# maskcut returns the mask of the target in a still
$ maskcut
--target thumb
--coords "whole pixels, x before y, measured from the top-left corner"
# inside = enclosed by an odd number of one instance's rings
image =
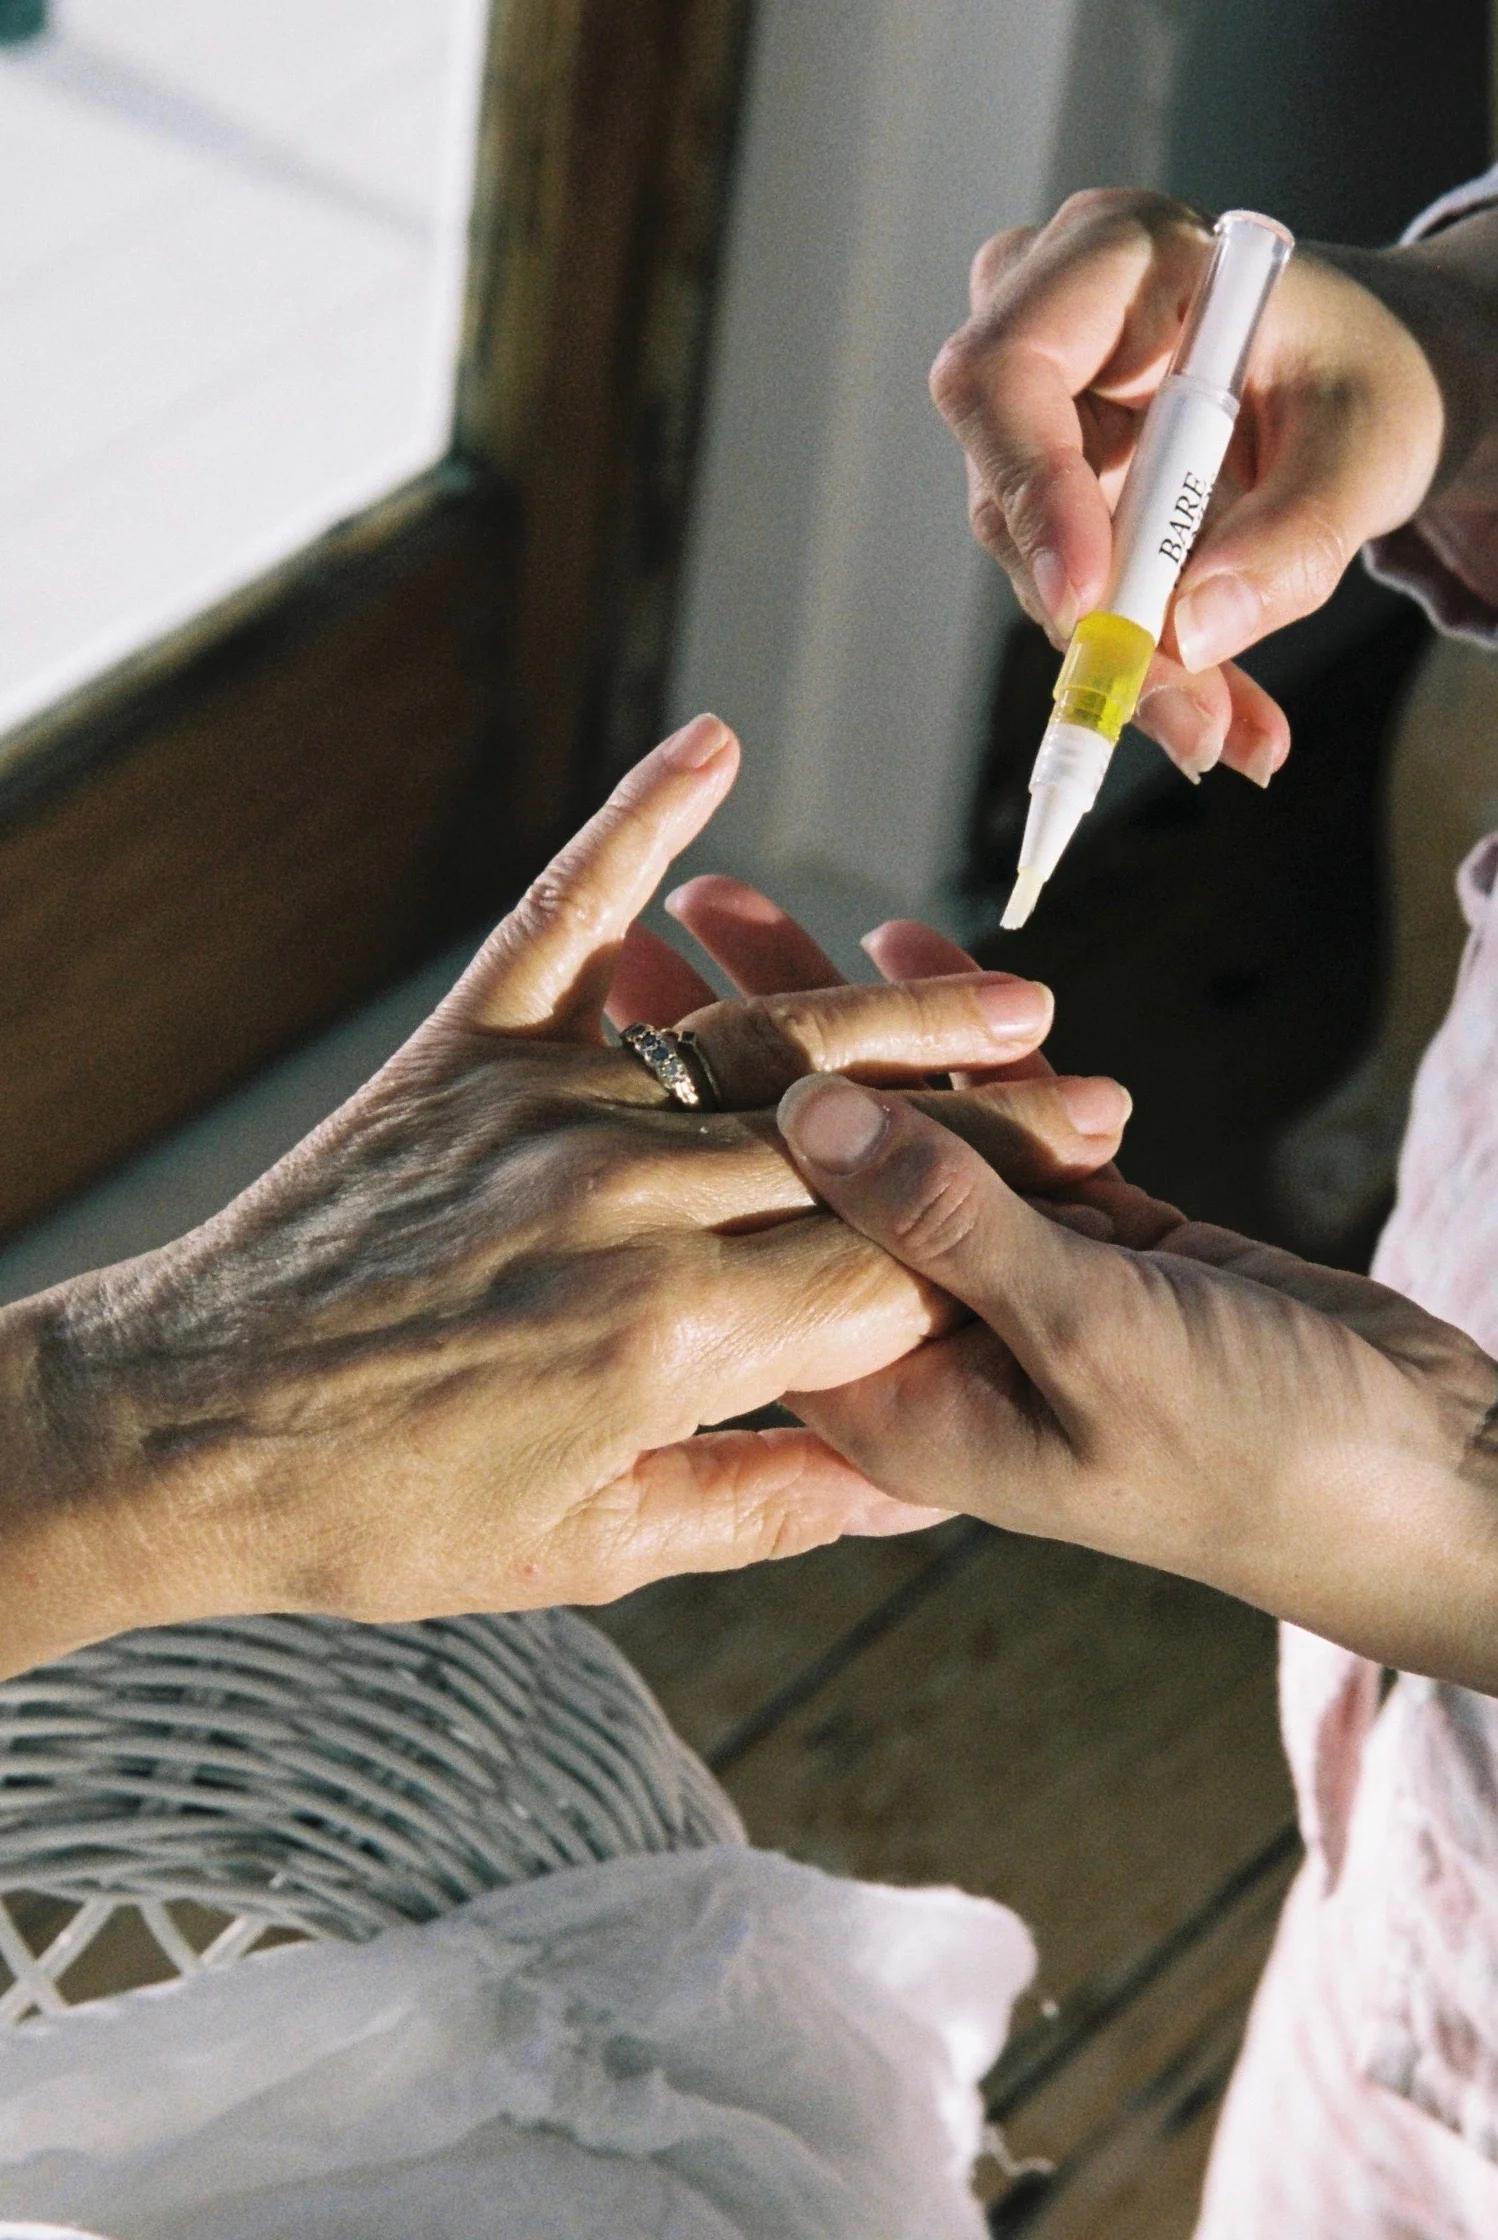
[[[1195,674],[1224,662],[1271,633],[1319,608],[1331,595],[1361,544],[1390,526],[1387,479],[1375,446],[1362,444],[1331,408],[1305,408],[1288,428],[1264,477],[1208,525],[1185,571],[1171,612],[1175,641],[1184,668]]]
[[[788,1090],[779,1107],[780,1128],[791,1155],[819,1197],[857,1231],[966,1306],[992,1328],[1028,1376],[1045,1394],[1060,1397],[1059,1381],[1078,1352],[1079,1324],[1106,1300],[1118,1267],[1115,1251],[1045,1218],[1017,1196],[968,1144],[909,1105],[834,1076],[810,1076]]]

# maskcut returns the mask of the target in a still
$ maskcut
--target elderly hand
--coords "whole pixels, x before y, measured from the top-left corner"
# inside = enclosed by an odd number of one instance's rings
[[[734,780],[738,746],[716,718],[700,718],[646,760],[511,913],[434,1016],[364,1089],[222,1214],[170,1247],[24,1303],[0,1319],[0,1405],[13,1498],[0,1522],[10,1579],[27,1585],[4,1611],[0,1662],[10,1668],[128,1626],[243,1610],[308,1609],[374,1620],[611,1597],[661,1573],[790,1553],[849,1531],[890,1531],[927,1519],[879,1494],[808,1431],[694,1433],[799,1388],[843,1383],[891,1363],[949,1313],[936,1292],[813,1204],[778,1140],[770,1107],[807,1068],[839,1068],[898,1083],[1031,1051],[1050,1022],[1047,991],[993,973],[717,1003],[693,982],[689,1009],[730,1110],[679,1110],[634,1055],[604,1043],[601,1014],[617,970],[623,996],[647,949],[620,946],[671,859],[701,829]],[[917,1095],[1029,1186],[1092,1172],[1115,1149],[1127,1099],[1073,1123],[1065,1096],[1109,1100],[1108,1086],[1019,1081]]]
[[[1420,515],[1426,537],[1459,573],[1482,566],[1496,596],[1490,525],[1498,487],[1498,217],[1491,211],[1420,243],[1386,251],[1298,251],[1267,308],[1216,503],[1183,574],[1165,647],[1152,665],[1136,720],[1192,776],[1222,761],[1265,784],[1289,751],[1284,714],[1229,658],[1324,602],[1361,544]],[[1009,572],[1021,604],[1062,644],[1079,616],[1103,601],[1111,564],[1111,515],[1144,410],[1163,376],[1206,250],[1203,222],[1187,206],[1156,194],[1109,189],[1073,196],[1046,226],[1004,232],[985,244],[972,265],[969,321],[946,343],[931,372],[933,397],[966,451],[973,532]]]
[[[1383,1287],[1194,1222],[1109,1175],[1078,1187],[1070,1214],[1047,1219],[932,1117],[849,1082],[804,1080],[781,1105],[784,1136],[809,1183],[857,1232],[960,1301],[975,1319],[847,1388],[796,1397],[796,1412],[855,1467],[899,1500],[951,1505],[1024,1533],[1067,1539],[1202,1580],[1395,1666],[1498,1692],[1498,1369],[1469,1339]],[[875,942],[885,968],[902,972],[950,959],[950,947],[916,927],[889,928]]]

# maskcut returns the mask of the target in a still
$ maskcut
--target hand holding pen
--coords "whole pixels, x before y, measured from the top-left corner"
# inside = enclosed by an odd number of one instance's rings
[[[1464,280],[1464,251],[1475,270],[1491,270],[1491,255],[1464,241],[1498,220],[1485,212],[1430,240],[1387,251],[1320,250],[1296,254],[1265,308],[1212,513],[1185,562],[1163,635],[1144,680],[1135,720],[1194,778],[1220,761],[1265,784],[1290,749],[1284,713],[1232,660],[1251,644],[1323,603],[1361,544],[1412,519],[1459,512],[1463,479],[1483,470],[1462,430],[1482,416],[1465,409],[1464,391],[1481,378],[1486,294]],[[1115,569],[1113,511],[1133,459],[1143,416],[1169,368],[1207,258],[1208,228],[1186,205],[1146,192],[1107,190],[1072,197],[1046,226],[1002,232],[981,248],[971,271],[971,317],[943,348],[932,371],[933,396],[968,453],[970,515],[976,536],[1007,570],[1023,606],[1064,647],[1079,619],[1104,604]]]

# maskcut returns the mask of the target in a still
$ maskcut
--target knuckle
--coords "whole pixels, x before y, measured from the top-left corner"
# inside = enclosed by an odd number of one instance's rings
[[[1041,1336],[1049,1372],[1061,1383],[1074,1383],[1085,1370],[1093,1370],[1095,1350],[1092,1317],[1084,1306],[1073,1300],[1051,1300],[1044,1313]]]
[[[587,941],[602,938],[612,925],[612,914],[608,900],[602,893],[570,876],[564,864],[551,865],[532,882],[516,909],[515,918],[524,934],[534,937],[542,933],[561,932]]]
[[[587,1271],[587,1287],[596,1324],[592,1345],[594,1372],[602,1383],[629,1396],[633,1406],[643,1396],[676,1388],[691,1341],[691,1319],[687,1310],[679,1255],[663,1240],[639,1240],[628,1247],[591,1255]]]
[[[1197,231],[1202,223],[1197,213],[1179,199],[1155,189],[1123,187],[1094,187],[1080,190],[1067,197],[1057,212],[1057,223],[1142,227],[1153,234],[1173,226],[1188,224]]]
[[[1073,220],[1100,215],[1121,214],[1136,197],[1133,190],[1105,187],[1092,187],[1074,191],[1065,198],[1057,212],[1058,220]]]
[[[897,1183],[902,1185],[892,1221],[892,1238],[898,1252],[920,1267],[933,1267],[960,1255],[974,1238],[981,1217],[973,1176],[943,1147],[922,1150],[915,1158],[908,1154],[901,1160]]]
[[[804,1554],[835,1541],[838,1536],[836,1521],[829,1516],[819,1523],[814,1512],[809,1512],[790,1499],[782,1497],[769,1504],[757,1519],[758,1559],[767,1562],[778,1562]]]
[[[1070,462],[1064,453],[1034,452],[1004,460],[996,468],[994,478],[1008,533],[1022,549],[1026,544],[1027,532],[1037,532],[1044,526],[1049,503],[1058,483],[1069,470]]]
[[[783,1073],[792,1060],[800,1073],[836,1071],[837,1064],[827,1018],[815,1001],[807,997],[783,996],[766,999],[753,999],[744,1006],[745,1019],[757,1041],[762,1056]]]
[[[629,1320],[617,1341],[617,1351],[625,1385],[629,1393],[673,1388],[677,1383],[687,1347],[686,1319],[678,1305],[662,1288],[652,1291]]]
[[[1029,227],[1016,227],[1001,230],[983,242],[971,260],[968,277],[970,298],[976,305],[986,299],[1002,275],[1024,254],[1035,238],[1035,230]]]
[[[581,1212],[615,1225],[624,1217],[653,1209],[658,1198],[661,1153],[657,1146],[622,1123],[603,1121],[576,1124],[567,1131],[565,1169],[567,1190]]]
[[[981,402],[980,352],[971,328],[963,327],[943,344],[932,364],[928,378],[929,391],[936,408],[949,423],[956,426],[971,418]]]
[[[1319,606],[1330,596],[1348,567],[1351,556],[1349,538],[1328,508],[1307,500],[1300,510],[1292,547],[1293,556],[1285,583],[1291,600],[1300,610]]]
[[[978,543],[997,557],[1009,554],[1011,549],[1005,518],[1002,509],[990,495],[984,493],[973,500],[969,508],[969,519],[971,530]]]

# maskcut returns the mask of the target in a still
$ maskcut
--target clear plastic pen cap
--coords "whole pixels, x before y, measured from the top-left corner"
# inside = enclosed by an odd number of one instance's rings
[[[1247,210],[1225,212],[1215,227],[1209,263],[1190,306],[1170,371],[1237,399],[1240,395],[1250,348],[1264,302],[1293,250],[1293,236],[1279,222]]]

